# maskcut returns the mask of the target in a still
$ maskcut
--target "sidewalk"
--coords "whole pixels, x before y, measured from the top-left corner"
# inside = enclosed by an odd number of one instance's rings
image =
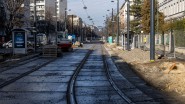
[[[173,59],[158,59],[156,58],[155,62],[150,62],[150,52],[148,51],[144,51],[140,49],[134,49],[130,51],[125,51],[127,50],[120,49],[115,45],[105,44],[105,46],[109,49],[109,53],[110,53],[112,57],[117,57],[117,56],[125,62],[127,62],[134,72],[144,80],[148,85],[152,86],[160,91],[165,94],[165,96],[169,97],[169,99],[176,99],[170,102],[170,104],[185,104],[185,85],[184,87],[185,82],[184,77],[185,79],[185,60]],[[178,54],[177,56],[181,58],[185,59],[183,54]],[[176,68],[172,69],[171,70],[171,66],[175,63]]]
[[[120,46],[116,46],[115,44],[106,44],[106,46],[108,46],[110,48],[114,51],[116,51],[119,57],[125,57],[123,58],[129,62],[133,62],[136,61],[140,63],[142,63],[149,62],[150,60],[150,52],[148,48],[146,51],[138,48],[133,49],[129,51],[125,50],[122,50],[124,49]],[[185,54],[181,53],[175,52],[175,56],[178,60],[179,59],[185,60]],[[155,59],[157,60],[159,56],[159,55],[163,55],[164,54],[163,50],[156,49],[155,51],[156,55],[155,53]],[[174,59],[174,53],[170,53],[166,51],[165,53],[166,55],[166,59]]]
[[[150,56],[149,57],[150,53],[149,51],[144,51],[140,49],[134,49],[130,51],[124,50],[119,47],[116,47],[118,46],[111,44],[113,45],[109,44],[104,45],[108,47],[111,49],[113,49],[111,50],[115,52],[112,52],[111,51],[112,55],[116,55],[123,58],[126,62],[130,63],[130,62],[145,63],[150,61],[150,58],[149,60]]]

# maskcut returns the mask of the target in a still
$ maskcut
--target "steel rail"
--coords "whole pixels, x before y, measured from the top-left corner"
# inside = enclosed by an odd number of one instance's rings
[[[52,62],[58,58],[53,58],[55,59],[52,59],[45,63],[41,65],[37,66],[34,68],[33,68],[30,70],[24,73],[23,73],[16,77],[5,82],[1,84],[0,85],[0,89],[1,89],[6,86],[18,80],[19,79],[20,79],[30,74],[30,73],[34,73],[32,72],[36,71],[42,67]]]
[[[111,76],[111,75],[108,64],[106,60],[106,58],[105,54],[106,56],[105,51],[105,47],[104,49],[102,45],[103,60],[104,64],[104,69],[105,67],[107,77],[110,83],[115,90],[127,103],[131,104],[135,104],[135,103],[131,101],[132,100],[128,98],[117,86],[114,82],[112,77]]]
[[[19,62],[10,63],[12,64],[10,66],[10,64],[6,66],[2,67],[0,67],[1,68],[0,73],[5,72],[3,71],[11,70],[11,69],[19,66],[22,65],[29,63],[29,62],[37,60],[39,57],[33,57],[30,59],[26,60],[22,60]]]
[[[86,61],[94,49],[95,47],[95,45],[93,46],[92,47],[88,52],[81,62],[77,67],[69,82],[67,89],[67,95],[66,93],[67,99],[67,103],[70,104],[77,104],[77,102],[74,93],[75,95],[74,90],[74,85],[77,77],[81,69],[84,65]]]

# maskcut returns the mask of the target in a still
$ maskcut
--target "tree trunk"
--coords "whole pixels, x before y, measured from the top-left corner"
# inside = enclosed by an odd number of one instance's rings
[[[164,32],[162,32],[162,42],[161,42],[163,49],[163,54],[166,58],[166,53],[165,50],[166,52],[165,48],[164,37]]]
[[[170,36],[169,49],[170,54],[171,53],[174,52],[174,42],[173,31],[171,29]]]

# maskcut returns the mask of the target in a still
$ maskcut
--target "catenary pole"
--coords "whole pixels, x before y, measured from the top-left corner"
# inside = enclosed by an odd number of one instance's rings
[[[113,7],[112,9],[112,18],[111,22],[112,32],[112,36],[114,33],[114,25],[113,27],[114,24],[113,20],[114,21],[113,17],[114,19],[113,12]]]
[[[130,4],[129,0],[127,0],[127,50],[130,50]]]
[[[155,59],[155,0],[150,0],[150,61],[154,61]]]
[[[120,23],[119,18],[119,0],[117,0],[117,28],[118,26],[117,33],[117,45],[119,45],[119,41],[120,31],[120,26],[119,21]]]
[[[34,0],[34,22],[33,26],[35,29],[36,30],[36,0]],[[36,32],[34,34],[34,52],[36,52],[36,47],[37,41],[36,37],[37,39],[36,34]]]

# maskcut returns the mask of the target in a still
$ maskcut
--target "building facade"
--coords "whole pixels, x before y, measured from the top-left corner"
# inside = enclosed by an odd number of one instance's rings
[[[120,19],[120,23],[121,27],[120,30],[121,28],[121,35],[119,39],[121,40],[119,40],[119,44],[121,44],[124,48],[125,50],[126,48],[128,34],[127,36],[127,28],[129,28],[129,31],[131,29],[130,28],[131,27],[127,27],[128,22],[127,24],[128,17],[127,19],[128,15],[127,16],[128,7],[128,2],[130,6],[133,5],[134,1],[133,3],[133,0],[129,0],[129,2],[126,1],[122,6],[121,6],[119,15]],[[136,44],[133,42],[135,39],[135,38],[131,33],[131,31],[130,33],[129,40],[133,40],[132,41],[131,43],[130,41],[130,47],[133,48],[135,47],[132,45]],[[130,21],[134,20],[134,16],[133,15],[129,15]]]
[[[37,20],[45,20],[46,18],[46,16],[50,16],[54,18],[58,17],[57,18],[57,20],[64,20],[65,12],[65,11],[67,8],[67,0],[36,0],[36,14]],[[31,12],[30,14],[32,21],[34,17],[34,0],[30,0],[30,12]]]
[[[123,31],[121,32],[126,32],[127,28],[127,11],[128,7],[127,9],[128,5],[127,6],[128,2],[126,2],[121,6],[119,15],[120,19],[120,23],[122,26],[121,30]],[[130,21],[134,20],[134,16],[130,15]],[[133,5],[133,0],[130,0],[130,6]]]
[[[69,34],[75,34],[76,38],[78,41],[82,39],[81,34],[82,34],[83,22],[81,18],[76,15],[72,14],[70,15],[68,15],[69,23],[68,25],[70,25],[69,30],[68,29]]]
[[[65,13],[67,9],[67,0],[57,0],[57,5],[56,3],[57,7],[57,16],[59,21],[64,21],[65,19],[66,14]]]
[[[57,15],[56,14],[56,9],[55,11],[56,5],[56,4],[55,0],[36,0],[36,20],[45,20],[46,19],[46,15],[49,14],[53,16]],[[30,14],[32,21],[34,18],[34,8],[35,4],[34,6],[34,0],[30,0]]]
[[[165,16],[165,20],[167,21],[173,19],[184,18],[185,16],[185,0],[158,0],[159,6],[159,8],[158,8],[160,12],[163,12]]]
[[[22,28],[29,28],[30,26],[30,9],[29,4],[30,6],[30,0],[24,0],[24,2],[21,7],[22,7],[23,11],[24,12],[21,12],[23,16],[22,19],[22,20],[24,24],[23,24]]]

